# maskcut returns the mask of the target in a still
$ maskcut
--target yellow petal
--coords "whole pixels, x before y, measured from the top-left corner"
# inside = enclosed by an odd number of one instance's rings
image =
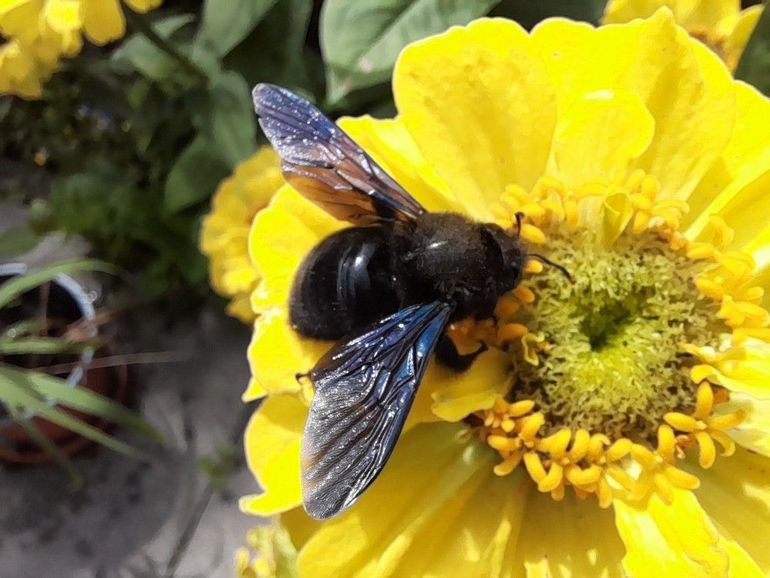
[[[255,312],[260,313],[273,307],[286,307],[292,283],[296,272],[304,256],[325,237],[344,226],[342,222],[336,220],[321,209],[305,199],[297,192],[287,185],[278,191],[268,207],[260,212],[254,220],[249,235],[249,252],[252,262],[261,275],[263,282],[253,295],[252,306]]]
[[[600,509],[594,500],[580,500],[570,491],[562,501],[554,501],[550,495],[532,492],[527,503],[520,542],[515,549],[515,555],[512,559],[517,564],[524,564],[527,577],[550,578],[599,577],[604,578],[624,576],[620,563],[625,551],[619,537],[611,511]]]
[[[493,465],[493,453],[477,441],[462,435],[464,428],[456,424],[420,424],[404,434],[381,475],[349,511],[325,523],[306,543],[299,556],[300,575],[316,578],[403,576],[413,575],[400,565],[406,556],[413,561],[422,554],[434,558],[451,557],[459,562],[471,557],[470,552],[443,550],[427,551],[419,538],[441,529],[432,522],[447,509],[454,511],[462,510],[469,496],[463,493],[467,483],[477,488]],[[458,522],[457,533],[477,529],[461,527]],[[482,549],[489,545],[474,540]],[[479,530],[488,529],[481,524]]]
[[[462,211],[462,205],[452,194],[420,151],[400,118],[380,120],[367,116],[356,118],[349,117],[338,119],[338,124],[363,148],[404,188],[429,211]]]
[[[633,207],[628,195],[620,193],[608,196],[604,201],[603,210],[601,236],[603,245],[608,248],[617,240],[624,231],[633,215]]]
[[[713,196],[711,202],[707,204],[688,228],[686,233],[689,239],[697,239],[707,229],[710,215],[717,215],[724,219],[727,224],[735,229],[735,238],[732,244],[736,247],[750,246],[767,234],[768,222],[768,213],[766,209],[767,192],[770,187],[770,146],[741,166],[734,178],[719,194]]]
[[[244,443],[248,465],[262,489],[262,493],[241,498],[239,507],[246,513],[263,516],[282,512],[295,507],[301,503],[300,471],[300,441],[307,413],[305,405],[294,396],[270,396],[253,415],[246,429]]]
[[[521,522],[528,499],[533,490],[530,480],[520,472],[509,477],[501,478],[494,475],[491,470],[481,469],[449,500],[445,503],[435,517],[416,535],[412,546],[406,553],[395,570],[394,576],[418,576],[426,578],[443,578],[449,576],[510,576],[516,565],[509,557],[521,535]]]
[[[158,7],[162,4],[163,0],[124,0],[124,2],[130,6],[133,11],[140,13],[144,13],[149,11]]]
[[[566,187],[578,190],[590,184],[617,184],[624,179],[631,162],[642,154],[651,142],[655,129],[655,122],[637,94],[608,89],[585,94],[582,98],[576,99],[560,119],[556,129],[553,152],[557,174]]]
[[[251,323],[255,317],[251,308],[250,295],[237,295],[231,299],[226,308],[227,314],[238,319],[245,324]]]
[[[401,118],[425,157],[456,196],[464,202],[473,217],[485,220],[493,219],[488,205],[499,198],[507,185],[517,184],[528,190],[542,174],[549,152],[555,120],[555,102],[547,74],[538,56],[533,52],[531,40],[520,26],[508,20],[482,19],[462,28],[456,27],[443,34],[410,45],[401,54],[394,72],[394,95]]]
[[[701,485],[697,491],[698,500],[721,533],[741,546],[756,563],[766,575],[770,573],[770,551],[767,547],[767,537],[770,533],[770,485],[767,480],[770,470],[770,459],[738,447],[735,454],[729,458],[717,459],[713,467],[707,470],[700,469],[696,464],[690,463],[687,467],[701,479]]]
[[[686,199],[724,148],[731,131],[734,114],[733,82],[717,56],[700,54],[705,48],[675,27],[671,13],[662,9],[647,20],[633,22],[622,27],[612,26],[596,29],[559,19],[546,20],[534,28],[533,37],[540,49],[557,90],[559,110],[568,110],[572,103],[589,93],[606,90],[630,92],[638,96],[655,121],[655,135],[644,153],[630,168],[640,168],[653,175],[660,181],[662,196]]]
[[[764,293],[761,304],[765,309],[770,310],[770,261],[767,261],[765,265],[755,276],[754,280],[758,285],[764,289]]]
[[[767,575],[763,572],[759,566],[737,542],[721,536],[719,544],[728,553],[729,559],[729,569],[728,578],[766,578]]]
[[[727,19],[729,31],[725,36],[722,47],[726,63],[731,70],[735,69],[739,61],[745,47],[762,13],[763,7],[760,5],[750,7],[736,15]]]
[[[323,522],[312,519],[306,513],[303,508],[299,507],[282,513],[280,517],[281,524],[284,525],[289,532],[293,544],[297,550],[300,550],[315,532],[322,527]]]
[[[734,186],[725,191],[730,182],[741,172],[748,170],[756,173],[757,169],[751,169],[751,164],[755,163],[762,152],[770,147],[764,125],[770,114],[770,100],[753,87],[742,82],[734,83],[736,102],[736,119],[730,139],[722,155],[701,182],[688,200],[691,211],[682,221],[687,227],[700,217],[697,228],[687,234],[692,238],[704,228],[708,221],[708,216],[717,212],[736,194],[742,189]],[[739,222],[730,224],[734,226],[740,226]]]
[[[209,259],[210,284],[218,294],[233,299],[228,309],[231,314],[247,322],[253,321],[254,317],[249,300],[259,281],[259,275],[251,261],[248,252],[249,246],[248,237],[250,228],[256,214],[268,205],[271,198],[284,183],[280,170],[279,156],[268,146],[263,146],[251,157],[240,164],[231,176],[223,180],[212,198],[211,211],[202,221],[200,237],[200,249]]]
[[[731,438],[742,446],[770,458],[770,390],[768,392],[769,399],[758,399],[747,394],[738,392],[732,392],[728,402],[718,406],[718,413],[731,413],[739,410],[744,412],[745,416],[744,421],[734,428],[727,431]]]
[[[512,380],[511,364],[509,355],[497,349],[489,349],[478,356],[468,370],[459,372],[447,368],[435,362],[430,365],[419,389],[415,403],[408,422],[415,423],[440,419],[447,421],[458,421],[476,411],[492,407],[494,401],[507,392]]]
[[[623,563],[626,570],[633,576],[674,576],[723,577],[727,574],[728,560],[727,552],[719,546],[719,534],[692,493],[686,490],[672,489],[672,503],[667,505],[655,493],[642,503],[631,503],[615,498],[614,505],[618,530],[627,550]]]
[[[770,344],[754,339],[748,339],[744,345],[734,348],[731,353],[732,359],[718,364],[717,376],[720,383],[732,391],[748,394],[760,399],[770,399],[770,383],[767,378],[770,373]]]
[[[677,23],[688,29],[715,30],[719,22],[724,18],[737,13],[740,8],[740,0],[611,0],[607,3],[602,21],[606,23],[625,23],[637,18],[646,18],[652,15],[661,7],[666,7],[672,10]]]
[[[81,0],[81,16],[85,33],[91,42],[98,45],[103,45],[122,37],[125,33],[125,20],[119,0]]]
[[[770,222],[768,226],[763,229],[747,243],[742,249],[751,254],[755,262],[757,271],[760,274],[770,267]],[[764,286],[760,284],[759,286]]]
[[[331,346],[331,342],[321,341],[304,338],[290,328],[286,310],[276,308],[264,312],[255,322],[253,335],[247,354],[251,369],[252,381],[243,396],[244,402],[259,398],[265,394],[288,393],[298,393],[301,388],[297,380],[297,374],[309,371]]]
[[[82,25],[82,22],[79,9],[81,5],[75,0],[49,0],[46,5],[43,15],[50,26],[59,33],[64,33],[79,29]]]
[[[5,0],[0,5],[0,32],[7,36],[25,45],[29,45],[35,42],[40,33],[39,27],[33,24],[38,23],[38,18],[41,12],[44,8],[44,4],[43,0]]]

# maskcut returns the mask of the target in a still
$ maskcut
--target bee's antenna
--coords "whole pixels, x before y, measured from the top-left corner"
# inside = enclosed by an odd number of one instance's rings
[[[568,279],[570,283],[574,284],[575,280],[574,278],[567,268],[552,261],[546,257],[542,255],[535,253],[527,253],[527,257],[530,257],[536,259],[557,269]]]
[[[522,219],[526,216],[524,212],[520,211],[515,212],[516,230],[516,239],[520,238],[521,234],[522,226]]]

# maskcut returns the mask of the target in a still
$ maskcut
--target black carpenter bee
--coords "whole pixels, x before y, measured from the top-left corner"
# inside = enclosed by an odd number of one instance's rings
[[[299,192],[335,217],[355,225],[324,238],[305,258],[295,278],[290,298],[290,319],[294,328],[306,337],[340,340],[307,374],[315,389],[302,441],[302,480],[304,508],[311,517],[324,520],[349,508],[381,472],[395,446],[432,352],[437,349],[439,360],[459,369],[473,361],[460,356],[443,332],[449,322],[471,316],[490,317],[500,296],[518,286],[528,254],[521,242],[494,223],[475,223],[454,212],[428,212],[346,134],[306,100],[283,88],[260,83],[252,93],[261,128],[281,158],[284,178]]]

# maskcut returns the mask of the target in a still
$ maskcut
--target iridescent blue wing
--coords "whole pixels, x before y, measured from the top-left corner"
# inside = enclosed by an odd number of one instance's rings
[[[443,302],[410,306],[378,322],[352,338],[336,346],[319,361],[309,375],[316,388],[302,440],[302,479],[304,508],[312,518],[324,519],[337,515],[352,505],[381,472],[396,444],[431,354],[452,312],[452,307]]]
[[[253,91],[253,99],[260,126],[282,160],[282,170],[285,178],[294,188],[335,217],[359,225],[366,225],[397,220],[410,220],[425,212],[424,208],[413,198],[341,129],[307,101],[288,90],[269,84],[258,84]]]

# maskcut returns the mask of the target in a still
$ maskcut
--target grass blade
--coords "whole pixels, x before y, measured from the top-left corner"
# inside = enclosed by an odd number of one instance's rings
[[[49,354],[53,355],[63,353],[80,353],[87,349],[95,347],[99,343],[95,340],[90,342],[73,342],[59,338],[43,337],[37,337],[33,338],[9,339],[0,339],[0,355],[38,354],[42,355]]]
[[[107,263],[97,260],[86,259],[57,264],[40,270],[11,278],[0,286],[0,309],[21,295],[30,290],[53,279],[58,275],[80,271],[87,271],[116,272],[115,268]]]
[[[4,367],[0,369],[0,395],[4,396],[6,404],[30,410],[40,417],[67,429],[75,433],[120,453],[133,457],[137,457],[141,455],[139,451],[81,420],[50,405],[45,401],[37,397],[38,392],[9,378],[8,368]]]
[[[83,486],[83,479],[82,475],[67,456],[63,454],[59,448],[49,439],[44,435],[32,420],[24,417],[19,409],[12,406],[8,409],[15,422],[21,425],[27,433],[31,440],[47,453],[56,463],[66,471],[74,488],[77,489]]]
[[[160,444],[164,441],[160,433],[150,425],[139,415],[116,402],[104,396],[80,387],[70,387],[63,379],[39,372],[18,370],[4,365],[0,371],[10,379],[23,384],[28,388],[38,394],[44,399],[51,399],[64,406],[106,419],[113,423],[139,432]]]
[[[0,340],[11,339],[15,339],[41,332],[45,327],[46,325],[44,321],[40,319],[25,319],[23,320],[12,324],[4,329],[4,330],[0,336]]]

